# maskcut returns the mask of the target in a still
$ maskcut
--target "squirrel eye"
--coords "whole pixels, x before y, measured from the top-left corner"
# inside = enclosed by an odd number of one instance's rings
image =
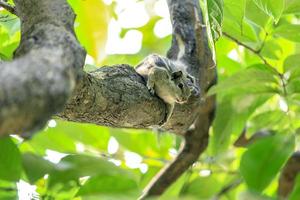
[[[180,89],[183,89],[183,84],[181,83],[179,83],[178,86]]]

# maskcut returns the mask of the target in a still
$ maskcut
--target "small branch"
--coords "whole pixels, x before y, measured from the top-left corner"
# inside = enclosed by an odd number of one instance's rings
[[[65,104],[73,92],[85,59],[85,52],[77,41],[74,33],[73,26],[75,15],[69,6],[66,1],[58,0],[14,0],[20,19],[22,25],[20,45],[14,53],[15,57],[13,61],[0,63],[0,103],[1,107],[0,112],[0,137],[14,133],[27,137],[32,133],[42,128],[53,114],[57,113],[63,109]]]
[[[217,199],[219,198],[231,190],[235,188],[241,184],[242,183],[242,179],[238,179],[236,180],[235,180],[226,186],[222,188],[220,192],[216,195]]]
[[[15,7],[6,2],[2,0],[0,0],[0,7],[4,8],[5,9],[11,13],[15,15],[17,15],[16,12]]]
[[[223,32],[223,35],[236,43],[241,46],[242,46],[252,52],[260,58],[266,66],[267,66],[275,73],[280,76],[281,76],[281,73],[279,73],[265,58],[260,54],[261,48],[262,50],[263,45],[257,50],[243,43],[236,38],[235,38],[227,33],[225,32]]]
[[[289,159],[281,172],[281,174],[279,180],[278,190],[277,192],[279,197],[283,198],[287,198],[288,196],[292,191],[295,184],[295,182],[296,178],[300,171],[300,152],[298,151],[294,153]]]

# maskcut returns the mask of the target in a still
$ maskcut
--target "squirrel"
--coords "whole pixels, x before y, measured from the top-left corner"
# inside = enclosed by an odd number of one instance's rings
[[[172,115],[174,109],[175,103],[183,104],[187,102],[191,94],[198,96],[199,94],[199,90],[195,83],[195,78],[186,72],[184,63],[170,60],[162,56],[155,54],[151,54],[144,59],[141,63],[136,66],[136,72],[142,76],[147,83],[147,87],[152,95],[155,94],[167,104],[167,112],[164,120],[159,124],[162,128],[169,120]]]

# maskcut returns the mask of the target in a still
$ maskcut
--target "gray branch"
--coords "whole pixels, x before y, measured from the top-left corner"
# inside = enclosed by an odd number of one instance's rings
[[[73,26],[75,15],[69,6],[65,1],[57,0],[39,1],[41,0],[15,0],[16,9],[21,21],[21,31],[22,37],[20,45],[15,53],[15,57],[14,61],[0,64],[0,135],[15,134],[22,134],[35,131],[43,127],[47,120],[54,114],[58,112],[62,109],[75,86],[78,75],[84,63],[85,53],[75,38],[73,30]]]

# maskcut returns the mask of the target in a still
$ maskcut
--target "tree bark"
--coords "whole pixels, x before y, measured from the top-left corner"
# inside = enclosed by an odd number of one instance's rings
[[[85,52],[78,43],[74,35],[73,26],[75,15],[69,6],[65,1],[57,0],[39,1],[41,0],[15,0],[16,12],[21,21],[21,42],[15,54],[15,58],[12,62],[0,63],[0,136],[11,134],[27,134],[42,128],[52,115],[62,110],[68,98],[71,94],[74,88],[85,59]]]

